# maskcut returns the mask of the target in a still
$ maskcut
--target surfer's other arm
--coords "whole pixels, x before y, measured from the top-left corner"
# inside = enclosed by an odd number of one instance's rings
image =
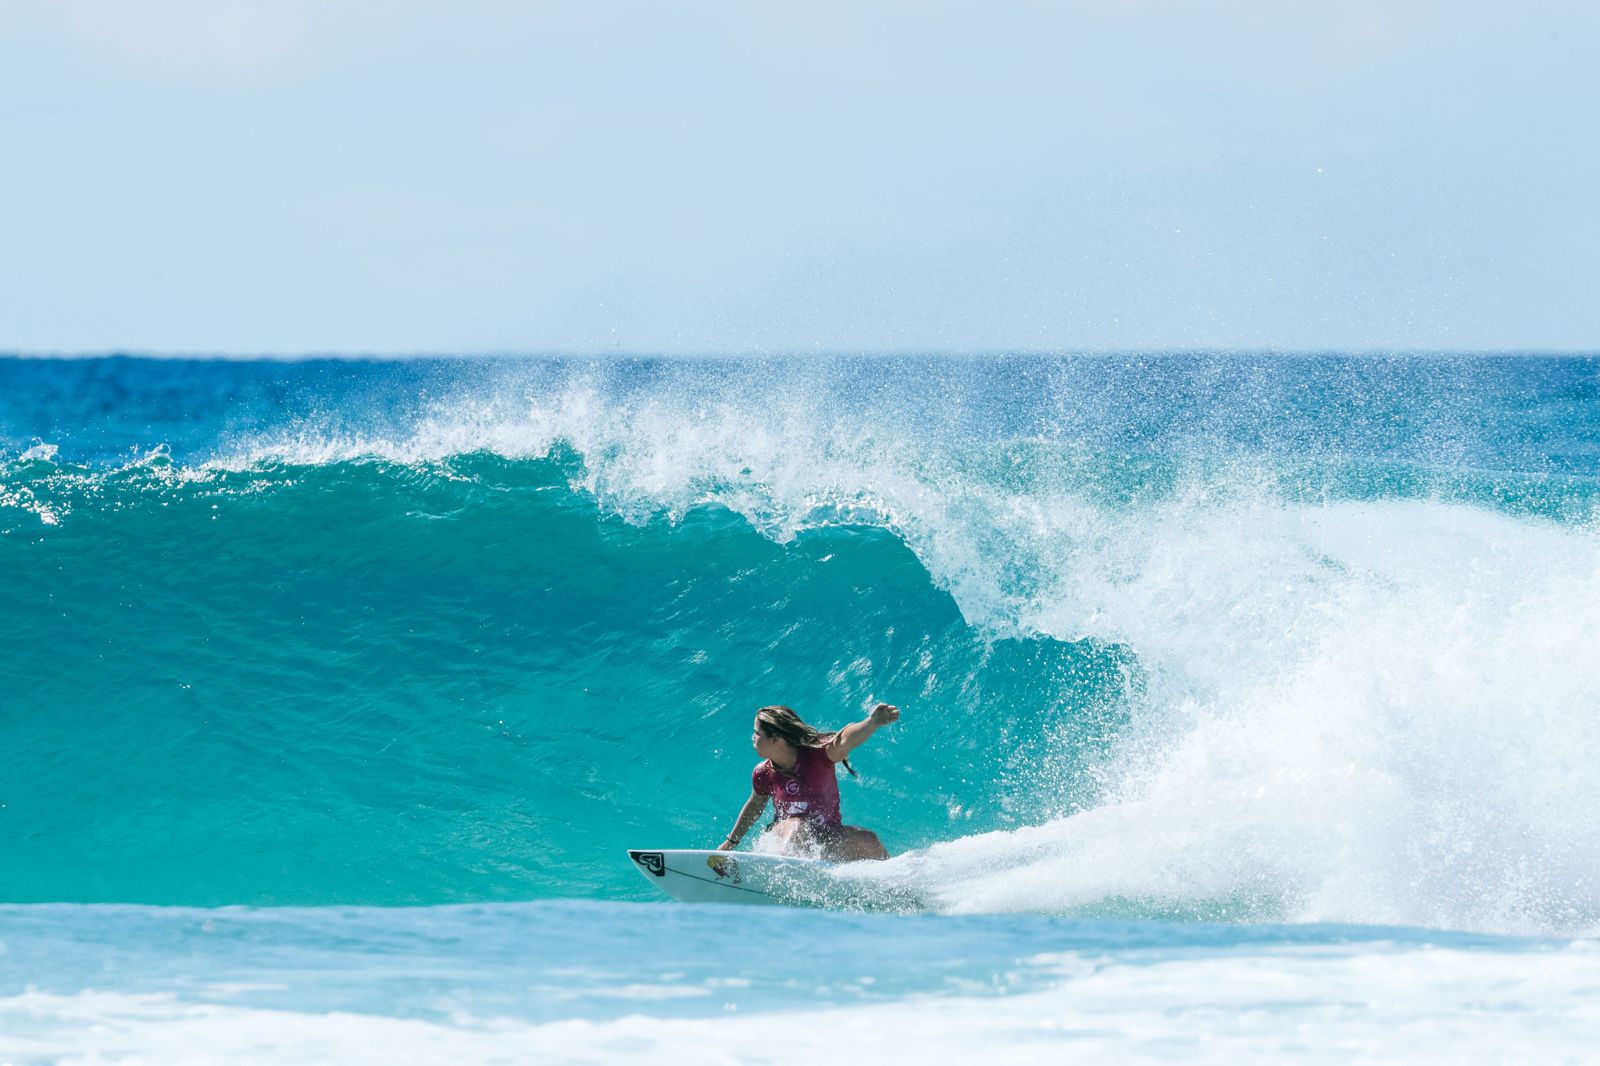
[[[846,726],[832,737],[825,749],[828,756],[835,764],[845,759],[880,727],[897,721],[900,715],[899,709],[892,705],[879,703],[865,720]]]
[[[732,831],[716,849],[720,851],[732,850],[737,847],[747,831],[760,817],[768,804],[768,797],[753,791],[742,808]]]

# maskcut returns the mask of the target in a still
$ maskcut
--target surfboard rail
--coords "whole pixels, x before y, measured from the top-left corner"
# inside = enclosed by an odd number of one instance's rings
[[[859,909],[921,909],[920,903],[907,895],[861,879],[838,876],[839,866],[825,861],[760,853],[686,849],[627,849],[634,867],[658,889],[677,900],[695,903]]]

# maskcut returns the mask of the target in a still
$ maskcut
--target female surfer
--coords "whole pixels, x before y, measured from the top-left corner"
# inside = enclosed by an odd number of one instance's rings
[[[804,723],[792,709],[782,706],[766,706],[757,711],[752,739],[756,752],[765,758],[752,772],[752,790],[732,831],[717,850],[733,850],[772,799],[775,817],[764,838],[782,854],[816,854],[833,862],[888,858],[888,853],[873,831],[842,824],[835,764],[843,762],[848,772],[856,776],[847,756],[879,728],[898,720],[900,711],[894,706],[879,703],[867,718],[833,733],[823,733]]]

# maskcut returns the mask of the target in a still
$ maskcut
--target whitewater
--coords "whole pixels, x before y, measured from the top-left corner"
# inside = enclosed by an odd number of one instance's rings
[[[982,1054],[993,1059],[1580,1060],[1596,1025],[1600,885],[1600,360],[1574,357],[1168,356],[874,359],[261,361],[0,359],[0,867],[0,1061],[621,1061],[801,1061],[846,1046],[885,1061]],[[749,789],[751,712],[782,701],[821,725],[842,725],[881,699],[904,709],[840,781],[847,821],[874,827],[897,857],[857,875],[916,891],[920,914],[750,913],[663,903],[626,861],[626,847],[715,847]]]

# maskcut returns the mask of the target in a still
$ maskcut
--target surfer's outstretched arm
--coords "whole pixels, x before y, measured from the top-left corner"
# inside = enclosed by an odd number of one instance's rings
[[[753,791],[743,806],[733,829],[716,850],[723,851],[732,850],[737,847],[747,831],[759,818],[767,805],[768,797]]]
[[[836,763],[846,758],[881,726],[897,721],[900,715],[899,708],[886,704],[878,704],[866,719],[849,725],[840,730],[827,745],[825,749],[830,759]]]

